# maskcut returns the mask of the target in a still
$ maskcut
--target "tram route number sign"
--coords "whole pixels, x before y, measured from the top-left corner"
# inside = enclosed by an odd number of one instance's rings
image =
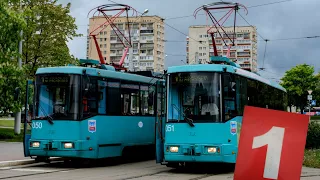
[[[245,108],[241,131],[240,135],[239,146],[234,176],[234,180],[246,180],[250,179],[259,180],[299,180],[301,174],[304,152],[309,121],[309,117],[305,115],[261,108],[246,106]]]

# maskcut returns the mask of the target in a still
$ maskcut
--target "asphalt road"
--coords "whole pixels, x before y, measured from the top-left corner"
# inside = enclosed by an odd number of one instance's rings
[[[212,166],[212,170],[205,172],[197,170],[184,169],[180,170],[172,169],[162,165],[156,164],[154,160],[148,160],[150,161],[135,162],[119,164],[110,163],[102,167],[82,168],[76,168],[62,162],[54,162],[50,164],[39,163],[36,165],[28,165],[6,168],[0,168],[0,179],[21,180],[32,180],[36,179],[43,180],[50,180],[63,179],[74,180],[72,179],[81,180],[99,180],[104,179],[117,180],[134,179],[149,180],[153,179],[162,180],[224,180],[233,180],[233,172],[221,171],[215,171],[216,167]],[[301,176],[301,180],[320,180],[320,169],[304,168]]]

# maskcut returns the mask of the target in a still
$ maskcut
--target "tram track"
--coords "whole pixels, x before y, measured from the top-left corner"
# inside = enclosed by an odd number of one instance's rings
[[[52,162],[49,164],[45,163],[41,163],[29,165],[26,165],[14,167],[1,168],[0,171],[2,171],[1,175],[5,173],[5,171],[10,171],[29,172],[34,172],[36,173],[31,173],[15,175],[0,177],[0,180],[3,179],[9,179],[26,177],[47,174],[62,172],[67,172],[79,169],[81,168],[67,168],[52,170],[54,169],[49,170],[43,169],[48,167],[45,166],[51,166],[57,164],[57,165],[63,163],[61,162]],[[40,169],[36,169],[42,166],[44,166],[44,167]]]

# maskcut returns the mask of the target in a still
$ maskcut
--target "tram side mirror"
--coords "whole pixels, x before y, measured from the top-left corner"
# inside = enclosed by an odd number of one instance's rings
[[[18,87],[16,87],[14,93],[14,101],[18,101],[20,94],[20,88]]]

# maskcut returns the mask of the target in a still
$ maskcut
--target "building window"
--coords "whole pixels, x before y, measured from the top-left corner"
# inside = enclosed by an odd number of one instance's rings
[[[202,50],[202,47],[199,47],[199,50]]]

